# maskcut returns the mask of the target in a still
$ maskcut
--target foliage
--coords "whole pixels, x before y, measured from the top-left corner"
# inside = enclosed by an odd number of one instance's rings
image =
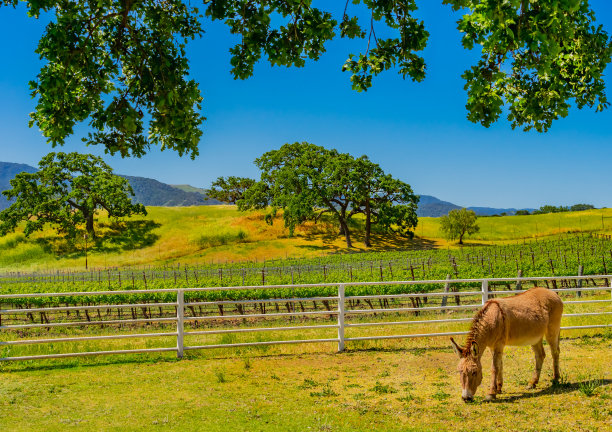
[[[594,206],[589,204],[576,204],[570,207],[565,206],[561,206],[545,205],[534,211],[533,214],[542,214],[555,213],[581,211],[589,210],[594,209]]]
[[[351,199],[345,195],[345,188],[350,186],[348,176],[350,176],[350,156],[345,154],[341,155],[335,150],[330,150],[305,142],[297,143],[285,144],[280,149],[267,152],[254,162],[262,172],[260,182],[254,187],[246,192],[243,200],[239,201],[239,209],[260,208],[268,201],[272,207],[272,214],[282,208],[285,225],[292,235],[297,225],[307,220],[317,220],[323,213],[330,212],[336,217],[347,239],[347,246],[350,247],[350,234],[346,226],[348,218],[346,213]]]
[[[533,214],[538,214],[557,213],[566,212],[570,211],[569,207],[548,205],[543,205],[545,206],[541,206],[538,210],[534,210]]]
[[[36,79],[30,82],[32,95],[38,98],[36,109],[31,115],[30,126],[37,125],[52,146],[63,145],[77,123],[88,121],[93,130],[83,140],[90,145],[102,145],[107,153],[142,157],[153,144],[194,157],[198,154],[198,144],[202,134],[200,127],[204,119],[199,112],[202,99],[196,81],[188,79],[189,69],[185,49],[187,40],[202,36],[199,10],[179,0],[151,1],[127,1],[105,0],[93,2],[78,2],[63,0],[44,0],[28,3],[30,16],[38,18],[42,13],[49,12],[54,15],[40,41],[36,52],[45,61]],[[17,1],[8,0],[2,3],[16,6]]]
[[[238,201],[240,210],[265,208],[265,204],[270,203],[272,208],[269,220],[273,217],[278,209],[282,209],[285,223],[292,235],[297,225],[307,220],[318,220],[324,213],[329,213],[338,221],[340,234],[345,236],[347,247],[352,247],[349,220],[356,214],[363,213],[366,218],[365,245],[370,246],[371,225],[378,225],[383,232],[399,232],[404,235],[413,236],[412,230],[417,224],[416,210],[418,199],[408,184],[402,182],[383,172],[379,165],[373,163],[365,156],[356,159],[349,154],[303,142],[283,145],[279,150],[274,150],[266,153],[256,160],[256,164],[262,171],[260,182],[244,193],[244,199]]]
[[[570,207],[570,211],[581,211],[590,210],[595,208],[593,205],[589,204],[575,204]]]
[[[479,231],[479,227],[477,224],[477,216],[473,210],[468,210],[465,208],[458,210],[451,210],[448,215],[440,218],[440,226],[441,230],[449,240],[459,239],[459,244],[463,244],[463,238],[466,234],[468,235],[473,234]]]
[[[177,0],[153,1],[116,1],[76,2],[65,0],[42,0],[28,3],[28,15],[38,18],[44,12],[53,16],[36,50],[45,63],[31,86],[33,96],[38,97],[36,110],[31,117],[31,125],[37,125],[53,146],[62,145],[78,123],[88,121],[93,130],[85,140],[88,144],[100,144],[111,154],[143,156],[152,144],[195,157],[202,132],[201,97],[199,85],[188,77],[190,72],[185,48],[188,40],[203,36],[203,20],[223,21],[238,38],[238,43],[230,49],[231,74],[239,80],[253,76],[255,64],[265,58],[273,65],[303,67],[307,60],[318,61],[326,49],[326,44],[337,37],[361,40],[361,53],[349,55],[342,69],[350,73],[353,90],[363,91],[372,86],[373,76],[394,68],[402,77],[421,82],[425,78],[426,63],[419,53],[425,49],[429,35],[422,20],[416,17],[416,0],[347,1],[341,14],[313,6],[310,1],[204,0],[204,15],[190,3]],[[610,43],[607,33],[599,26],[587,0],[483,2],[479,0],[442,0],[464,14],[457,24],[466,50],[480,45],[481,60],[465,72],[468,118],[487,127],[497,120],[506,106],[513,127],[546,131],[554,120],[567,115],[570,105],[594,107],[599,112],[608,106],[602,72],[610,61]],[[16,7],[18,0],[3,0],[0,5]],[[370,17],[365,25],[358,21],[364,12]]]
[[[520,216],[528,215],[531,213],[527,210],[517,210],[515,213],[515,215]]]
[[[206,190],[205,192],[208,197],[227,203],[234,204],[239,200],[242,199],[245,191],[257,182],[253,179],[241,177],[230,176],[226,178],[220,176],[212,183],[211,188]]]
[[[96,210],[104,209],[110,217],[123,217],[138,214],[146,215],[146,209],[140,204],[132,204],[129,196],[134,194],[127,180],[112,173],[112,169],[100,158],[95,156],[61,152],[48,154],[39,161],[39,171],[34,173],[22,172],[10,181],[12,188],[2,193],[9,199],[16,199],[11,206],[0,213],[0,234],[4,235],[15,230],[20,222],[25,221],[24,235],[28,236],[36,231],[42,230],[45,224],[49,223],[70,237],[75,237],[79,225],[84,223],[88,233],[95,237],[94,220]]]
[[[352,212],[365,214],[365,237],[364,241],[366,246],[371,246],[370,239],[372,225],[377,225],[379,230],[386,233],[395,232],[412,238],[414,234],[412,230],[416,227],[418,221],[416,212],[419,199],[413,192],[409,185],[384,173],[380,166],[369,161],[365,155],[355,161],[353,174],[357,183],[356,194],[352,203]]]
[[[579,108],[588,106],[600,111],[609,105],[605,92],[603,71],[611,59],[611,44],[607,33],[599,26],[595,26],[595,16],[587,0],[541,1],[516,0],[501,2],[485,2],[478,0],[443,0],[455,10],[461,10],[466,12],[458,22],[458,28],[463,34],[462,43],[465,48],[472,49],[478,44],[481,51],[481,60],[464,73],[463,77],[466,81],[468,118],[487,127],[497,120],[506,107],[513,128],[518,127],[528,130],[546,131],[557,118],[566,117],[572,103]]]

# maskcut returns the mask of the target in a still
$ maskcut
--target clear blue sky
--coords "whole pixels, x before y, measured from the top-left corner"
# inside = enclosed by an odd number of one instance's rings
[[[168,183],[208,187],[217,176],[237,175],[254,177],[258,175],[252,161],[264,152],[279,147],[286,142],[305,141],[357,155],[366,154],[388,172],[410,184],[417,193],[427,194],[462,205],[506,207],[538,207],[543,204],[591,203],[599,207],[612,207],[612,127],[612,108],[600,114],[587,110],[572,110],[568,118],[556,122],[548,133],[513,131],[505,119],[488,129],[469,122],[466,118],[462,73],[474,60],[476,53],[463,50],[455,24],[458,16],[440,1],[418,1],[431,37],[424,55],[428,64],[427,79],[421,84],[403,80],[392,71],[376,78],[374,87],[365,94],[350,90],[349,76],[340,70],[349,52],[358,52],[361,45],[344,41],[333,41],[319,63],[309,62],[305,68],[273,68],[264,62],[256,66],[254,78],[236,82],[230,75],[228,51],[234,40],[222,23],[207,25],[204,39],[189,44],[192,76],[200,83],[204,99],[203,114],[207,117],[199,156],[195,161],[155,149],[143,159],[125,159],[103,155],[101,149],[83,146],[79,139],[86,130],[83,126],[62,150],[94,153],[102,156],[119,173],[149,177]],[[0,70],[0,160],[35,165],[51,148],[37,129],[28,127],[28,114],[34,109],[35,101],[30,98],[27,81],[35,77],[42,64],[34,52],[45,22],[27,18],[21,5],[17,10],[0,7],[0,33],[2,66]],[[592,0],[599,23],[612,33],[612,6],[608,0]],[[609,66],[607,84],[612,99],[612,70]]]

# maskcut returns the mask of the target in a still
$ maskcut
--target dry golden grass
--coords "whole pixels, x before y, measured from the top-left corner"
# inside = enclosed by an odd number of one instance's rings
[[[148,217],[136,217],[116,224],[101,215],[98,231],[103,239],[95,243],[89,242],[88,259],[90,267],[141,265],[180,261],[185,263],[257,261],[291,257],[297,258],[318,256],[348,251],[343,236],[339,236],[333,219],[324,219],[318,223],[308,222],[298,227],[291,238],[279,214],[271,226],[265,222],[263,212],[239,213],[234,206],[201,206],[197,207],[148,207]],[[466,239],[467,245],[521,242],[534,237],[551,236],[560,232],[591,231],[610,233],[611,208],[581,212],[533,216],[516,216],[479,218],[480,232]],[[36,270],[60,268],[83,268],[85,259],[85,244],[81,237],[71,244],[59,237],[50,228],[27,239],[19,232],[0,238],[0,270]],[[415,239],[411,240],[400,236],[373,234],[371,251],[401,249],[453,248],[458,246],[441,238],[438,218],[420,218]],[[356,218],[353,223],[353,252],[366,250],[363,244],[362,219]]]

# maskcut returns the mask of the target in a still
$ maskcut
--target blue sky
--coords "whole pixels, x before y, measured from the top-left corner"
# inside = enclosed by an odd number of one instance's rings
[[[352,92],[348,74],[340,71],[349,52],[358,52],[362,46],[352,41],[335,41],[328,45],[328,51],[319,62],[309,62],[305,68],[273,68],[264,62],[256,66],[254,78],[238,82],[231,78],[228,51],[234,40],[222,23],[207,24],[204,38],[189,45],[192,75],[198,81],[204,98],[203,113],[208,119],[204,125],[199,157],[194,161],[154,149],[143,159],[110,157],[95,147],[84,147],[79,139],[87,128],[81,126],[61,151],[81,151],[100,155],[119,173],[149,177],[168,183],[208,187],[217,176],[237,175],[255,177],[259,175],[252,161],[264,152],[278,147],[287,142],[306,141],[358,155],[366,154],[386,171],[410,184],[417,193],[427,194],[462,205],[506,207],[538,207],[544,204],[566,205],[581,202],[591,203],[599,207],[612,207],[610,164],[612,160],[612,108],[600,114],[589,110],[572,110],[568,118],[556,122],[548,133],[513,131],[504,119],[488,129],[467,121],[465,107],[466,96],[460,76],[474,61],[476,53],[463,50],[455,23],[459,16],[438,1],[418,1],[431,37],[424,55],[428,64],[427,79],[421,83],[406,81],[391,71],[375,79],[374,87],[366,93]],[[24,8],[13,9],[2,7],[0,11],[0,38],[2,42],[0,78],[0,161],[26,163],[35,166],[42,156],[52,150],[36,128],[28,128],[28,114],[34,109],[35,101],[30,98],[27,82],[36,76],[41,63],[34,51],[45,23],[26,17]],[[607,0],[591,1],[599,22],[612,33],[612,7]],[[608,68],[607,82],[610,90],[612,69]]]

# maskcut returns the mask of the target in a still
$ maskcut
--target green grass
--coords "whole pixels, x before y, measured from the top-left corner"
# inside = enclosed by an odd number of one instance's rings
[[[0,424],[3,430],[20,431],[40,430],[57,431],[75,428],[82,430],[153,430],[216,431],[239,430],[275,431],[458,431],[503,430],[546,431],[606,430],[611,421],[612,371],[609,366],[612,349],[609,337],[595,336],[576,338],[576,330],[565,333],[561,343],[561,369],[565,380],[563,385],[551,385],[551,355],[546,357],[539,387],[528,391],[525,386],[533,367],[533,355],[529,347],[507,347],[504,357],[504,391],[495,403],[484,403],[483,398],[489,372],[490,356],[487,350],[483,358],[485,378],[473,404],[461,401],[459,383],[455,372],[457,360],[446,339],[410,340],[381,343],[360,351],[349,345],[346,353],[334,354],[320,346],[314,351],[308,346],[274,347],[266,356],[250,351],[227,353],[223,351],[192,353],[180,362],[167,355],[139,357],[133,356],[99,358],[91,362],[65,360],[59,361],[14,363],[0,371]],[[584,376],[584,362],[589,361],[589,376]]]
[[[576,212],[567,212],[551,214],[519,216],[485,217],[478,218],[479,232],[466,237],[466,244],[472,244],[480,242],[491,242],[529,239],[553,236],[560,234],[586,232],[604,232],[609,234],[612,230],[612,209],[599,209]],[[439,229],[440,218],[419,218],[419,225],[416,230],[417,235],[427,238],[437,238],[441,237]]]

